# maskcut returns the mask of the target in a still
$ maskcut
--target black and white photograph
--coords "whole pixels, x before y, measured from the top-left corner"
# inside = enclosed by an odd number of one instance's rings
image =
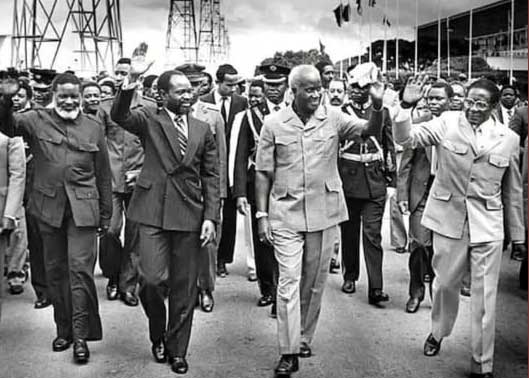
[[[378,378],[528,378],[528,1],[515,0],[1,0],[0,11],[0,378]]]

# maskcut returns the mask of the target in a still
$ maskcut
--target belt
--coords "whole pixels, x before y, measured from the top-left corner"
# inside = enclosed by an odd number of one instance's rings
[[[383,161],[382,153],[378,152],[374,153],[358,154],[344,152],[340,154],[340,158],[347,160],[366,163],[370,162],[379,161]]]

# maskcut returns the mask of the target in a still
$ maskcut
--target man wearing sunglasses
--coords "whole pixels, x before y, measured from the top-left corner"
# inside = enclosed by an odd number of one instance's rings
[[[496,298],[505,230],[513,242],[515,251],[525,255],[522,203],[522,186],[519,168],[519,138],[514,132],[491,116],[500,96],[499,90],[493,82],[485,79],[476,80],[469,88],[462,112],[446,112],[439,117],[427,122],[411,125],[410,108],[420,100],[426,77],[411,78],[403,93],[401,107],[396,115],[394,132],[396,142],[406,147],[423,146],[434,146],[437,154],[437,168],[422,220],[422,224],[433,231],[433,243],[434,253],[432,265],[436,277],[433,286],[432,330],[424,345],[424,355],[433,357],[439,353],[442,339],[451,334],[458,313],[459,293],[462,279],[470,263],[471,277],[471,316],[472,338],[471,378],[493,378],[493,365]]]

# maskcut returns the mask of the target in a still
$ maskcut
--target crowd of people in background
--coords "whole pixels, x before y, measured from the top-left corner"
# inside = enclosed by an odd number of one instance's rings
[[[443,338],[450,334],[458,311],[459,295],[472,296],[472,377],[491,378],[494,341],[494,310],[502,253],[520,262],[519,289],[527,291],[527,213],[527,145],[527,104],[514,85],[461,75],[458,80],[412,77],[402,85],[381,75],[373,62],[349,67],[341,78],[330,61],[292,67],[280,62],[261,65],[257,77],[243,78],[232,64],[221,64],[213,76],[198,64],[183,64],[159,75],[149,74],[150,65],[141,59],[120,58],[111,74],[104,71],[92,78],[78,78],[74,72],[35,68],[25,72],[9,69],[2,71],[0,112],[0,209],[3,215],[0,236],[0,265],[8,288],[0,285],[1,294],[21,295],[30,276],[37,310],[53,305],[57,335],[51,346],[56,353],[72,347],[75,362],[88,363],[90,353],[86,342],[103,338],[93,268],[97,260],[106,282],[106,299],[134,307],[141,303],[148,318],[152,354],[156,362],[169,364],[177,375],[188,371],[186,358],[195,307],[207,313],[214,311],[215,280],[228,278],[235,253],[244,253],[248,280],[256,283],[256,306],[270,307],[269,316],[277,319],[281,359],[274,371],[277,377],[288,377],[299,368],[298,358],[310,358],[327,274],[342,274],[344,295],[355,294],[360,272],[360,249],[364,256],[368,283],[367,302],[380,310],[391,296],[384,288],[382,233],[384,211],[389,210],[391,246],[397,254],[409,253],[409,300],[401,305],[408,314],[416,313],[427,294],[432,298],[432,332],[425,341],[424,355],[437,355]],[[249,249],[235,251],[236,232],[243,232]],[[237,230],[237,218],[242,216],[244,228]],[[168,312],[163,299],[169,298]]]

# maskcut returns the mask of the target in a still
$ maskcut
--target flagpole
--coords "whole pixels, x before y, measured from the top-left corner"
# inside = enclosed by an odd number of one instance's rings
[[[387,19],[387,14],[388,2],[389,1],[385,0],[385,5],[384,14],[385,12],[384,21],[384,34],[383,55],[383,66],[382,70],[385,75],[387,71]]]
[[[359,14],[360,18],[359,28],[360,32],[359,34],[360,36],[359,40],[360,42],[360,47],[358,55],[358,64],[361,64],[362,47],[363,43],[362,33],[363,19],[363,15],[356,12]]]
[[[514,0],[511,0],[511,7],[510,38],[510,76],[509,81],[510,85],[512,85],[514,80],[513,73],[514,43],[514,13],[515,7]]]
[[[468,80],[471,80],[472,76],[472,49],[473,29],[473,11],[472,6],[470,10],[469,21],[469,46],[468,67]]]
[[[400,19],[399,21],[400,13],[400,0],[397,0],[397,15],[396,36],[396,48],[395,67],[396,74],[395,76],[397,80],[399,77],[399,33]]]
[[[446,20],[447,34],[447,74],[449,78],[450,76],[450,31],[449,22],[449,18],[448,15]]]
[[[441,76],[441,4],[440,0],[438,0],[438,50],[438,54],[437,61],[438,59],[437,70],[437,78],[438,80]]]
[[[368,24],[369,30],[368,29],[369,48],[369,62],[372,62],[372,36],[371,31],[372,33],[371,20],[371,12],[370,7],[369,5],[367,9],[368,15],[368,20],[369,26]]]
[[[415,76],[418,72],[418,0],[416,0],[415,13],[415,37],[414,56],[414,62],[415,62],[414,66]]]

